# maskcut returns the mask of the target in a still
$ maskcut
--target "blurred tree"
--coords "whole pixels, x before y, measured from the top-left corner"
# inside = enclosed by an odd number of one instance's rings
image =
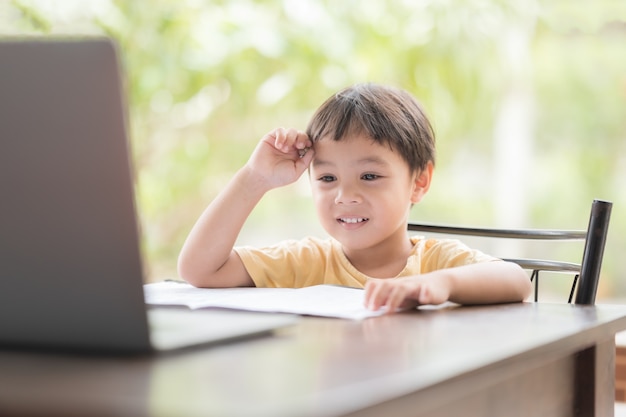
[[[626,229],[626,190],[621,182],[625,175],[626,56],[622,49],[626,35],[626,2],[605,0],[587,3],[566,1],[443,0],[424,2],[405,0],[340,1],[322,0],[186,0],[176,1],[66,0],[58,3],[40,0],[13,0],[0,7],[0,31],[5,34],[107,34],[118,40],[127,76],[130,117],[138,180],[138,195],[151,280],[175,275],[176,256],[187,232],[203,208],[246,159],[263,133],[279,125],[304,128],[314,109],[333,92],[355,82],[372,81],[404,87],[421,99],[431,116],[438,136],[438,163],[434,186],[428,198],[413,211],[413,217],[434,221],[492,224],[519,205],[521,226],[583,228],[591,199],[598,197],[616,201],[611,230]],[[275,191],[254,212],[240,239],[242,243],[264,243],[308,233],[321,234],[308,198],[306,178],[293,186]],[[626,237],[611,232],[605,258],[603,292],[626,295],[626,286],[616,279],[626,266],[617,254],[626,251]],[[516,159],[524,159],[515,177],[507,177]],[[505,107],[511,105],[513,115],[524,112],[522,119],[507,119]],[[514,178],[515,184],[498,185],[498,178]],[[509,159],[499,166],[503,149]]]

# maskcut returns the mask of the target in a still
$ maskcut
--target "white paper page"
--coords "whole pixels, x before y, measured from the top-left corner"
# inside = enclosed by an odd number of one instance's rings
[[[384,311],[370,311],[363,306],[364,291],[359,289],[327,285],[320,285],[298,289],[280,288],[242,288],[210,289],[196,288],[186,283],[168,282],[157,283],[144,285],[144,292],[146,303],[153,305],[184,305],[193,309],[214,307],[266,312],[276,312],[342,318],[358,320],[381,315]]]

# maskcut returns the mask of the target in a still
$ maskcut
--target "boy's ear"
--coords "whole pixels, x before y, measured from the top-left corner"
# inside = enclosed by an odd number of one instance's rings
[[[411,204],[418,204],[427,192],[430,186],[434,169],[432,161],[429,161],[426,167],[421,171],[415,175],[413,187],[413,191],[411,195]]]

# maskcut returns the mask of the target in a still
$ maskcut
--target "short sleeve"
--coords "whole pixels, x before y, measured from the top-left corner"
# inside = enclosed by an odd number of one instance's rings
[[[455,239],[426,239],[420,242],[422,246],[421,267],[421,273],[427,273],[437,270],[456,267],[478,263],[496,261],[499,259],[484,253],[478,250],[470,248],[460,241]]]

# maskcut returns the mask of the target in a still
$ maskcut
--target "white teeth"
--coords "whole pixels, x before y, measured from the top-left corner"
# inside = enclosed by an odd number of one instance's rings
[[[345,223],[359,223],[368,220],[367,218],[340,218],[340,222],[341,221]]]

